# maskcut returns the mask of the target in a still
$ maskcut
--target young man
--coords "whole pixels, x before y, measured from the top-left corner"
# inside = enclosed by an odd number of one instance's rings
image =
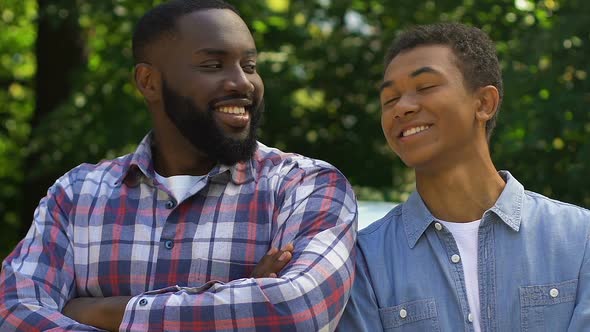
[[[234,8],[220,0],[174,0],[154,8],[139,21],[133,37],[133,49],[136,62],[135,79],[153,117],[153,130],[140,144],[135,153],[94,165],[84,164],[67,173],[52,186],[36,211],[30,232],[5,261],[0,279],[0,331],[66,330],[93,331],[97,328],[130,331],[174,331],[271,330],[326,331],[335,329],[351,289],[354,264],[352,254],[356,233],[356,202],[351,187],[342,174],[327,163],[267,147],[256,141],[256,130],[263,108],[263,83],[256,70],[257,52],[251,33]],[[269,276],[268,270],[280,270],[282,262],[290,261],[277,278],[249,278],[256,264],[265,257],[268,265],[253,276]]]
[[[502,98],[502,80],[494,46],[490,39],[478,29],[458,24],[435,24],[416,28],[404,33],[395,41],[386,57],[386,69],[380,91],[383,131],[390,147],[416,174],[416,190],[407,201],[396,207],[383,218],[360,232],[358,238],[357,274],[351,297],[339,326],[342,331],[580,331],[590,329],[590,253],[588,247],[590,232],[590,211],[527,191],[509,172],[496,170],[490,157],[488,144]]]

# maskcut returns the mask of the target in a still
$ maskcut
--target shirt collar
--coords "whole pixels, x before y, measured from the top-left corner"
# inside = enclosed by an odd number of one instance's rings
[[[115,184],[119,184],[125,182],[133,186],[137,184],[142,176],[152,180],[155,178],[155,173],[152,155],[153,133],[152,131],[144,137],[131,157],[130,161],[123,166],[121,175]],[[239,185],[252,181],[256,175],[256,169],[255,164],[260,151],[257,149],[254,157],[246,161],[240,162],[230,166],[226,165],[218,164],[208,173],[208,177],[217,181],[232,181],[234,184]]]
[[[519,231],[522,220],[523,203],[525,192],[523,185],[519,182],[507,171],[500,171],[499,174],[505,180],[506,185],[500,196],[490,211],[494,212],[502,221],[515,231]]]
[[[505,180],[506,184],[496,203],[487,211],[493,212],[508,226],[518,233],[522,219],[522,209],[524,194],[524,187],[507,171],[499,171],[499,175]],[[414,191],[402,206],[402,220],[410,248],[414,247],[421,236],[435,219],[428,209],[417,191]]]

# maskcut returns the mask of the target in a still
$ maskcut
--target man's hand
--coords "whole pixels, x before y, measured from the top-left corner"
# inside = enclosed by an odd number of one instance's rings
[[[62,312],[66,316],[80,323],[91,326],[110,331],[118,331],[123,318],[127,302],[133,297],[129,296],[114,296],[116,297],[96,298],[90,297],[74,298],[67,303]]]
[[[262,278],[266,277],[273,278],[277,278],[279,273],[287,263],[291,260],[292,256],[292,252],[294,248],[292,243],[289,243],[280,250],[274,247],[270,249],[264,257],[258,263],[252,272],[250,277],[257,278]]]

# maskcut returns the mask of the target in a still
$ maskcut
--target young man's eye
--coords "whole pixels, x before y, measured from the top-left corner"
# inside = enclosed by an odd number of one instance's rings
[[[436,85],[428,85],[420,87],[416,90],[421,91],[427,91],[432,88],[436,87]]]
[[[384,103],[383,101],[383,106],[390,106],[396,103],[400,98],[398,97],[388,98]]]

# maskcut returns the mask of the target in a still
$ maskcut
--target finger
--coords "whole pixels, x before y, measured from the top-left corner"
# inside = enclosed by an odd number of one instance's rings
[[[292,252],[294,250],[294,246],[292,242],[291,242],[287,244],[281,248],[281,251],[288,251]]]
[[[277,260],[278,262],[282,262],[286,264],[291,258],[292,256],[291,252],[287,251],[282,251],[281,255],[279,256]],[[283,265],[284,267],[284,264]],[[282,269],[282,266],[281,267]]]
[[[273,271],[272,266],[273,262],[277,260],[281,253],[276,247],[272,247],[261,259],[252,271],[250,276],[256,278],[266,277],[269,273]]]

